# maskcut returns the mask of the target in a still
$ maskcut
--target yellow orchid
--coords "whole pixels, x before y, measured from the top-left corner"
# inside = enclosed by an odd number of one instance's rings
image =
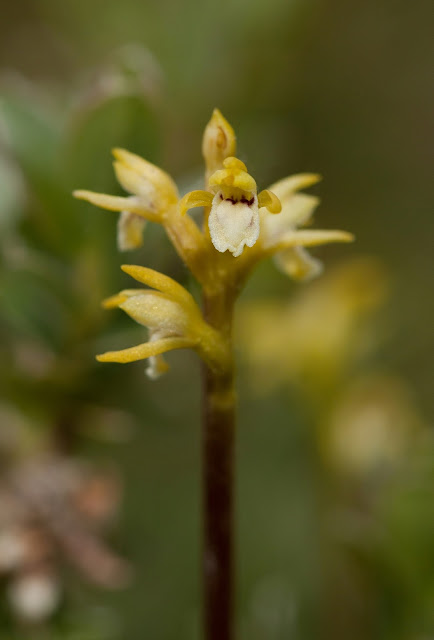
[[[100,362],[111,362],[126,363],[149,358],[147,373],[150,378],[155,379],[168,370],[168,366],[161,354],[171,350],[189,348],[196,350],[212,369],[217,369],[225,364],[227,354],[218,332],[206,323],[199,308],[190,293],[175,281],[159,272],[141,266],[123,265],[122,269],[138,281],[151,287],[147,289],[127,289],[105,300],[102,305],[108,309],[119,307],[136,321],[149,329],[149,341],[129,348],[105,353],[96,357]]]
[[[123,149],[113,149],[115,160],[113,164],[117,179],[123,188],[132,195],[125,197],[112,196],[84,190],[74,190],[74,196],[106,209],[121,212],[118,224],[118,245],[120,250],[130,250],[142,245],[142,233],[147,220],[161,223],[162,214],[172,205],[176,204],[179,196],[176,185],[167,173],[140,157]]]
[[[204,294],[212,300],[222,295],[228,307],[232,305],[251,270],[262,259],[274,255],[278,266],[295,279],[311,277],[320,271],[320,263],[302,248],[332,242],[348,242],[354,238],[351,234],[341,231],[319,231],[296,228],[307,223],[318,202],[316,197],[298,193],[319,180],[317,175],[302,174],[287,178],[258,193],[256,181],[248,172],[246,165],[236,157],[236,139],[233,129],[216,108],[205,129],[202,146],[205,163],[205,190],[192,191],[180,198],[176,185],[166,172],[136,155],[120,148],[114,150],[114,168],[118,181],[129,195],[122,197],[80,190],[73,193],[76,197],[106,209],[120,212],[118,227],[118,246],[123,250],[136,248],[143,243],[143,229],[147,221],[161,224],[184,263],[202,286]],[[158,291],[124,291],[105,302],[106,307],[118,306],[151,331],[149,341],[136,347],[103,355],[99,359],[105,361],[127,362],[151,357],[148,373],[154,378],[168,369],[161,355],[166,350],[187,347],[195,348],[211,367],[218,367],[222,357],[221,344],[227,343],[230,323],[222,320],[227,311],[223,307],[207,325],[192,297],[179,285],[162,275],[139,267],[123,267],[129,274]],[[204,207],[202,228],[185,212],[196,207]],[[162,290],[160,278],[165,278]]]

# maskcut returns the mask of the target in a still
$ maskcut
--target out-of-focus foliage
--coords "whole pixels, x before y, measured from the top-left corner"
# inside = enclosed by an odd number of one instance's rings
[[[1,288],[1,401],[2,511],[0,515],[0,573],[5,576],[6,601],[10,604],[4,608],[5,625],[15,619],[38,627],[60,610],[59,625],[68,624],[68,607],[72,600],[70,580],[62,567],[76,566],[86,580],[107,589],[125,585],[126,567],[99,537],[104,534],[105,512],[110,506],[115,485],[102,471],[87,472],[78,458],[93,441],[122,442],[128,435],[133,418],[107,408],[109,391],[116,379],[95,364],[94,353],[108,326],[100,307],[100,298],[120,281],[114,269],[114,242],[108,220],[90,215],[71,198],[71,191],[79,179],[89,183],[96,178],[103,189],[112,187],[111,172],[105,170],[112,135],[118,143],[144,147],[154,155],[158,138],[155,108],[155,64],[142,49],[121,50],[107,68],[97,69],[77,94],[44,93],[41,88],[23,80],[4,83],[0,109],[2,156],[0,171],[2,185]]]
[[[303,420],[310,422],[306,443],[312,457],[314,490],[317,502],[317,548],[319,564],[317,606],[325,629],[338,629],[339,637],[411,637],[417,627],[428,633],[432,628],[432,594],[434,586],[432,567],[434,560],[434,515],[428,504],[433,497],[434,439],[432,431],[423,421],[407,384],[383,368],[377,356],[385,339],[385,329],[394,323],[379,316],[389,287],[381,263],[372,259],[361,258],[341,263],[315,282],[296,292],[289,301],[260,299],[244,303],[238,317],[238,343],[248,367],[244,371],[261,397],[283,388],[296,406]],[[289,631],[291,627],[288,621],[281,626]],[[282,604],[282,620],[286,614]]]
[[[54,616],[36,624],[11,614],[10,586],[18,575],[9,569],[1,584],[0,637],[16,640],[49,636],[67,638],[192,640],[199,637],[200,455],[198,376],[195,360],[184,354],[173,354],[171,375],[157,383],[146,382],[141,363],[126,368],[97,365],[93,355],[118,342],[120,348],[141,340],[141,333],[118,314],[100,311],[100,300],[127,284],[115,242],[116,216],[72,200],[75,187],[117,193],[110,164],[110,148],[124,146],[167,169],[185,189],[198,187],[200,136],[212,109],[218,106],[236,126],[241,156],[266,187],[274,176],[309,170],[322,172],[325,180],[316,190],[323,202],[317,216],[321,226],[352,229],[357,237],[357,253],[378,256],[355,286],[353,277],[361,262],[333,271],[334,249],[321,250],[325,278],[296,291],[269,266],[260,267],[245,296],[256,311],[244,317],[241,336],[253,340],[250,358],[259,357],[260,395],[251,384],[255,371],[241,356],[238,500],[239,598],[240,638],[249,640],[328,639],[428,640],[433,634],[433,524],[434,448],[426,416],[433,403],[429,372],[433,357],[432,298],[429,294],[432,219],[430,118],[433,108],[431,2],[373,2],[236,1],[225,7],[189,2],[62,2],[22,0],[1,5],[0,38],[0,414],[1,492],[9,493],[11,478],[31,479],[39,460],[50,460],[44,470],[73,468],[84,484],[105,474],[124,485],[122,516],[115,529],[97,525],[96,541],[115,557],[125,557],[133,567],[133,585],[119,592],[91,586],[59,542],[51,546],[60,598]],[[127,260],[160,269],[188,285],[184,271],[158,229],[149,225],[144,248]],[[61,514],[78,519],[73,491],[63,496]],[[339,272],[346,283],[346,305],[329,291]],[[263,332],[267,312],[273,311],[273,323]],[[39,532],[51,521],[37,516]]]

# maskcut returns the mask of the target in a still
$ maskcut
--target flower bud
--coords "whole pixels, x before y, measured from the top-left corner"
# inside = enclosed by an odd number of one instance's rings
[[[230,156],[234,156],[236,149],[236,138],[233,129],[218,109],[215,109],[210,120],[205,129],[203,137],[202,150],[206,165],[207,173],[206,179],[208,180],[209,176],[217,170],[221,168],[225,159]]]

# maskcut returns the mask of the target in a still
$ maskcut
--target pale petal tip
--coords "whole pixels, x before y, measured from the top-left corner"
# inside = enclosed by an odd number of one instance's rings
[[[87,199],[87,196],[90,192],[86,190],[74,190],[72,193],[73,197],[77,198],[78,199]]]
[[[350,232],[342,231],[341,234],[341,238],[342,242],[346,242],[350,243],[355,241],[357,239],[356,238],[354,234]]]
[[[313,173],[309,175],[313,185],[323,180],[323,176],[321,174],[315,173]]]
[[[101,303],[102,308],[108,310],[116,308],[128,299],[128,296],[121,294],[116,294],[114,295],[109,297],[103,300]]]
[[[293,177],[299,177],[299,185],[296,191],[308,188],[322,181],[324,177],[318,173],[301,173]]]
[[[122,350],[120,351],[115,351],[107,352],[100,354],[96,356],[96,361],[104,363],[128,363],[132,361],[123,355],[124,351],[129,351],[127,350]]]
[[[128,152],[124,149],[118,147],[114,147],[111,151],[113,156],[118,160],[122,160]]]

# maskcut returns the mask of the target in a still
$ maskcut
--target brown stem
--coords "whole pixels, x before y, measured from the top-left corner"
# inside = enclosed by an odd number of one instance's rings
[[[204,532],[203,553],[204,627],[204,640],[233,640],[234,636],[234,469],[235,413],[234,373],[232,364],[226,372],[216,373],[204,366],[203,371],[203,519]],[[229,341],[233,302],[225,304],[224,298],[205,299],[204,310],[208,321],[223,330]]]

